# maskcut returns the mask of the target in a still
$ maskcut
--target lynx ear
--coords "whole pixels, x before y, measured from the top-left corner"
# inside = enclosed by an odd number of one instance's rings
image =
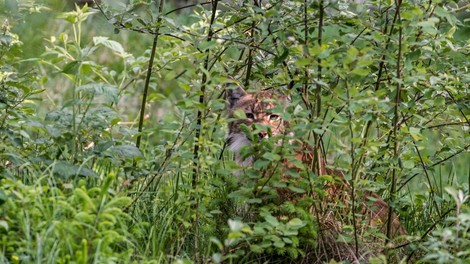
[[[241,87],[239,86],[235,87],[231,86],[233,87],[227,87],[226,89],[227,99],[230,108],[234,108],[233,107],[239,99],[247,94],[245,90]]]

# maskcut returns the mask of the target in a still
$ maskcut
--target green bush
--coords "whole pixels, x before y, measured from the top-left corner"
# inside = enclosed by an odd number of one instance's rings
[[[132,262],[183,263],[220,262],[243,263],[254,262],[353,261],[355,244],[362,248],[364,261],[393,263],[408,258],[427,263],[467,262],[468,258],[468,207],[461,198],[456,205],[451,198],[468,196],[469,118],[468,4],[464,1],[321,1],[214,1],[172,10],[169,5],[152,1],[101,1],[99,8],[77,7],[58,14],[55,10],[66,8],[53,1],[0,0],[2,27],[0,33],[0,212],[1,257],[3,262],[81,262]],[[278,144],[280,136],[259,142],[253,137],[254,146],[242,152],[256,157],[254,165],[235,177],[239,168],[225,147],[226,123],[224,92],[228,83],[237,83],[252,93],[268,87],[290,96],[292,101],[283,116],[296,140],[321,152],[328,159],[328,169],[344,172],[344,180],[355,192],[345,196],[361,198],[367,192],[377,193],[397,212],[409,235],[385,242],[386,234],[369,226],[359,213],[367,204],[356,205],[340,199],[331,201],[324,187],[335,180],[329,175],[320,176],[300,162],[294,162],[295,170],[282,170],[282,160],[293,160],[299,144]],[[327,240],[311,205],[322,205],[333,213],[331,224],[335,229]],[[277,192],[284,187],[300,196],[295,202],[282,200]],[[462,195],[444,191],[446,186],[461,186]],[[324,254],[329,246],[337,247],[334,255]],[[247,132],[255,132],[260,127],[246,127]]]

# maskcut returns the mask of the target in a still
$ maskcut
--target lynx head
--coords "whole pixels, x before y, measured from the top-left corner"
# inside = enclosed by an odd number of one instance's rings
[[[290,100],[289,96],[284,96],[273,90],[266,90],[253,94],[247,93],[241,86],[234,89],[227,89],[227,96],[229,116],[232,120],[228,125],[228,133],[227,142],[230,150],[234,152],[236,161],[239,165],[246,166],[251,165],[253,161],[251,157],[242,161],[239,153],[242,147],[253,144],[241,128],[242,123],[250,128],[255,124],[265,128],[258,132],[256,136],[260,139],[264,139],[273,136],[284,134],[288,123],[282,120],[279,110],[284,110]],[[233,120],[236,116],[237,111],[244,113],[244,117]]]

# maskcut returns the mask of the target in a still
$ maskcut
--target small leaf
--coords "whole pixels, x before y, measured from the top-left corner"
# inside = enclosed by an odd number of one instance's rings
[[[409,130],[410,134],[413,138],[413,139],[418,141],[422,139],[424,137],[422,137],[420,129],[415,127],[410,127]]]
[[[228,222],[229,227],[231,232],[236,232],[240,231],[243,227],[243,223],[237,220],[233,220],[229,219]]]
[[[265,219],[271,226],[275,227],[279,225],[279,221],[273,216],[269,214],[265,215]]]
[[[79,69],[80,63],[79,61],[73,61],[65,65],[62,71],[63,73],[68,74],[77,74]]]
[[[3,190],[0,190],[0,205],[1,205],[7,201],[8,197]]]
[[[304,189],[293,186],[289,185],[291,186],[288,186],[288,189],[296,193],[305,193],[305,190]]]
[[[95,45],[102,45],[108,48],[109,48],[117,53],[122,56],[125,55],[125,52],[121,44],[120,43],[113,40],[110,40],[106,37],[105,37],[98,36],[93,38],[93,41]]]
[[[360,76],[365,76],[369,75],[370,71],[368,68],[356,68],[351,72],[353,73]]]
[[[287,223],[287,227],[292,228],[298,229],[306,225],[305,224],[302,220],[301,220],[298,218],[294,218],[292,219]]]
[[[9,229],[9,227],[8,222],[7,222],[4,220],[0,220],[0,228],[1,226],[4,230],[8,231]]]
[[[118,90],[115,86],[109,84],[103,83],[91,83],[89,84],[88,84],[77,87],[77,91],[79,91],[83,93],[89,94],[93,96],[95,94],[104,95],[104,97],[108,100],[113,103],[117,103],[119,91]]]
[[[214,41],[210,41],[204,40],[199,43],[198,48],[202,51],[208,50],[214,47],[217,43]]]
[[[263,154],[263,158],[270,161],[279,161],[281,159],[280,155],[271,153],[269,152]]]
[[[403,162],[403,167],[407,169],[412,169],[415,165],[413,161],[411,160],[407,160]]]

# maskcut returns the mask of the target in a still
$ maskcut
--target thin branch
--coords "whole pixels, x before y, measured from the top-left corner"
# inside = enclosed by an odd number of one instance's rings
[[[386,67],[385,60],[386,62],[386,56],[385,52],[380,60],[379,67],[375,84],[374,91],[378,91],[380,84],[382,81],[382,74]],[[392,39],[392,37],[398,16],[400,6],[397,6],[395,12],[391,27],[389,32],[387,41],[385,45],[384,50],[388,49]],[[365,128],[364,128],[362,136],[363,140],[359,146],[359,149],[361,149],[367,144],[368,134],[373,121],[369,120],[366,124]],[[360,167],[365,157],[365,150],[356,162],[353,168],[356,167]],[[386,23],[384,27],[383,32],[385,34],[387,33],[388,23],[388,19],[385,19]],[[398,4],[401,5],[401,1],[399,1]],[[388,8],[386,13],[388,17]],[[355,170],[358,171],[358,169]]]
[[[157,26],[153,42],[150,59],[149,60],[147,72],[141,105],[139,121],[138,129],[138,133],[136,141],[136,147],[139,148],[141,143],[143,125],[147,100],[148,93],[150,81],[152,73],[154,60],[155,58],[156,48],[158,43],[159,33],[161,26],[162,17],[159,16],[156,24]],[[163,12],[164,0],[160,0],[159,11],[160,15]]]
[[[211,2],[204,2],[200,3],[197,3],[191,4],[176,8],[165,13],[165,16],[175,12],[180,11],[187,8],[195,7],[199,5],[205,5],[213,3]]]
[[[460,126],[461,125],[465,125],[469,123],[463,121],[461,122],[454,122],[439,124],[429,126],[422,128],[425,129],[429,129],[443,127],[458,125]]]
[[[387,222],[386,235],[387,239],[385,240],[387,244],[392,236],[393,209],[391,205],[393,204],[394,197],[396,192],[397,174],[397,167],[395,163],[392,167],[392,176],[390,190],[390,196],[389,200]],[[393,148],[393,153],[394,161],[398,160],[398,142],[399,114],[399,110],[401,90],[401,82],[399,81],[397,83],[395,98],[394,109],[393,132],[393,137],[394,141]],[[401,17],[400,12],[401,0],[396,0],[396,13],[397,21],[399,25],[398,42],[398,49],[396,71],[396,75],[397,81],[401,79],[401,73],[402,51],[402,32]]]
[[[200,165],[199,160],[201,141],[202,143],[203,119],[204,119],[203,114],[204,109],[198,108],[197,114],[195,134],[195,141],[193,152],[193,164],[192,185],[193,189],[196,189],[199,178],[199,171]],[[195,201],[196,199],[195,207],[196,213],[196,218],[194,224],[194,252],[195,250],[194,259],[195,263],[200,263],[199,250],[199,214],[198,210],[199,204],[199,200],[196,193]],[[206,57],[204,63],[204,71],[202,71],[200,95],[199,98],[199,105],[205,105],[205,94],[207,82],[207,72],[209,69],[210,54],[210,50],[206,50]],[[218,0],[212,0],[212,12],[209,24],[209,27],[207,35],[207,41],[211,42],[213,35],[213,26],[215,22],[217,11]]]
[[[468,145],[467,145],[455,153],[441,160],[430,165],[431,167],[436,166],[450,159],[463,152],[464,151],[465,151],[470,148],[470,144]]]

